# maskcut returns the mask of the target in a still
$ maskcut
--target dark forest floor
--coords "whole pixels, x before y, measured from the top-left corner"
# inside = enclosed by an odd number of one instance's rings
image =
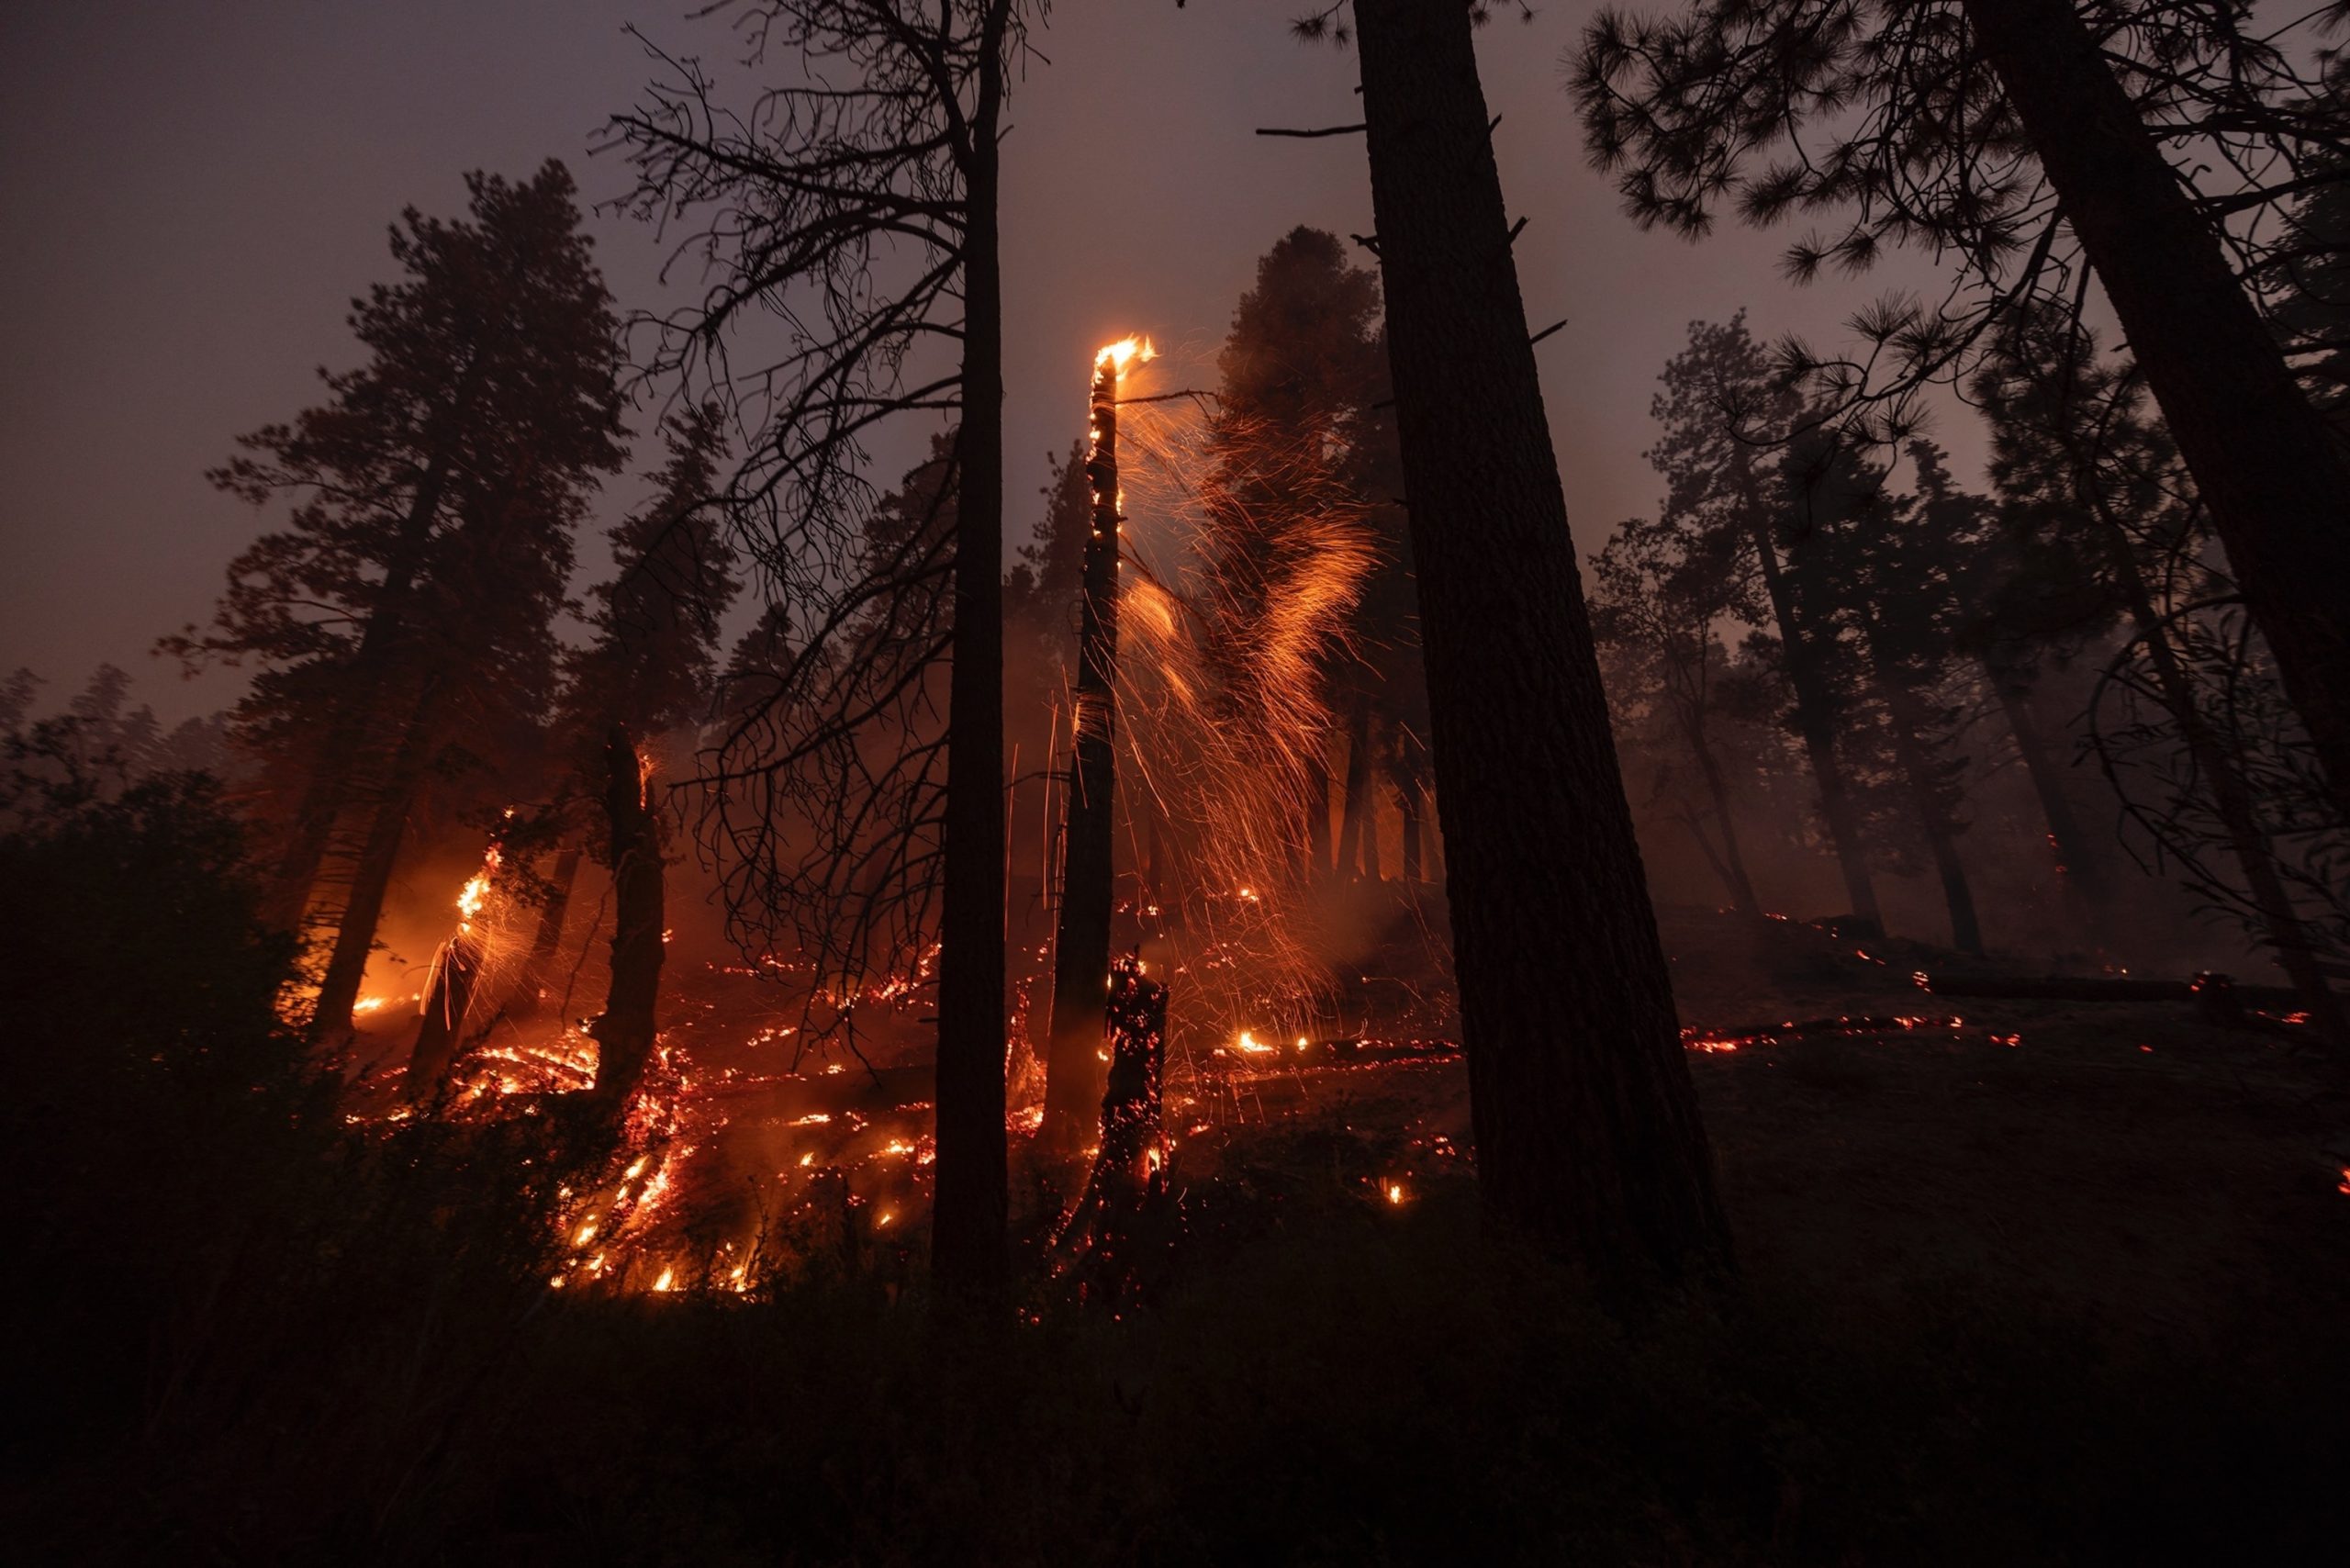
[[[1176,1128],[1187,1223],[1153,1299],[1113,1321],[1045,1290],[977,1323],[922,1299],[915,1238],[893,1239],[761,1298],[556,1299],[543,1290],[509,1310],[445,1304],[390,1345],[364,1334],[316,1398],[293,1398],[261,1378],[207,1417],[20,1472],[0,1523],[30,1560],[588,1562],[2069,1562],[2330,1560],[2350,1523],[2343,1322],[2350,1319],[2350,1100],[2341,1070],[2288,1031],[2211,1026],[2180,1004],[1941,1001],[1908,981],[1941,954],[1683,916],[1669,922],[1684,1020],[1714,1030],[1836,1014],[1963,1015],[1963,1025],[1761,1043],[1691,1056],[1739,1247],[1737,1283],[1670,1302],[1628,1328],[1593,1312],[1575,1280],[1483,1231],[1475,1215],[1464,1075],[1453,1060],[1260,1076],[1248,1118]]]

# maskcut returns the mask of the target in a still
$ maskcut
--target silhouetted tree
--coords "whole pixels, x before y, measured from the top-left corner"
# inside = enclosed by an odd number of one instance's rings
[[[1869,868],[1863,809],[1838,745],[1846,706],[1833,667],[1832,630],[1807,622],[1791,583],[1790,548],[1809,537],[1799,528],[1798,501],[1783,484],[1774,449],[1806,425],[1800,403],[1773,374],[1768,360],[1745,326],[1742,311],[1725,324],[1692,323],[1688,346],[1667,363],[1651,410],[1663,433],[1645,455],[1668,482],[1662,519],[1690,538],[1684,548],[1693,561],[1734,561],[1742,582],[1738,612],[1751,624],[1769,623],[1792,702],[1793,720],[1817,787],[1819,813],[1837,858],[1851,913],[1872,925],[1882,926],[1882,915]]]
[[[732,720],[700,780],[711,791],[710,832],[737,858],[729,916],[754,939],[803,916],[778,897],[806,886],[768,823],[802,801],[839,818],[893,825],[898,849],[873,863],[892,918],[860,924],[870,938],[935,927],[940,938],[934,1266],[942,1282],[986,1285],[1002,1276],[1008,1194],[1004,1114],[1002,317],[997,229],[1000,151],[1008,62],[1023,48],[1024,9],[1013,0],[953,0],[916,12],[889,0],[745,0],[730,6],[750,38],[750,66],[773,62],[784,77],[739,112],[723,106],[699,63],[662,57],[666,74],[613,129],[639,172],[633,206],[647,218],[689,222],[714,281],[700,303],[653,322],[653,367],[701,382],[740,415],[752,441],[729,492],[771,597],[791,603],[805,642],[760,709]],[[863,476],[864,442],[894,416],[944,411],[959,420],[946,488],[956,507],[950,543],[920,527],[885,561],[862,549],[875,491]],[[918,746],[875,779],[859,751],[859,734],[872,719],[926,702],[926,671],[952,650],[946,745]],[[885,661],[826,657],[873,621],[874,606],[907,594],[921,602],[922,639]],[[760,312],[780,318],[782,343],[754,375],[732,363],[732,351]],[[876,957],[862,940],[820,957],[853,968]]]
[[[1847,214],[1840,234],[1801,241],[1789,253],[1796,273],[1865,268],[1887,244],[1928,247],[1962,274],[1951,307],[1893,300],[1863,318],[1863,360],[1828,367],[1794,356],[1840,392],[1860,397],[1873,375],[1897,403],[1876,433],[1901,434],[1911,418],[1902,396],[1928,379],[1963,373],[2014,308],[2044,297],[2076,313],[2090,274],[2102,285],[2226,550],[2231,572],[2329,778],[2337,820],[2350,821],[2350,456],[2303,392],[2248,290],[2294,241],[2279,204],[2343,177],[2344,106],[2300,70],[2294,28],[2332,20],[2335,7],[2317,6],[2279,31],[2242,3],[2181,6],[2152,0],[1938,0],[1893,6],[1855,0],[1699,0],[1668,19],[1633,19],[1610,7],[1589,25],[1572,70],[1593,158],[1619,173],[1627,205],[1639,219],[1701,235],[1725,202],[1756,223],[1795,212]]]
[[[327,401],[242,440],[247,452],[211,476],[217,485],[258,505],[289,498],[291,517],[231,563],[229,588],[211,628],[164,641],[180,656],[261,666],[237,726],[285,804],[266,913],[287,927],[299,924],[341,825],[359,839],[315,1025],[327,1035],[346,1027],[388,879],[419,791],[461,725],[479,743],[496,725],[493,710],[543,711],[553,664],[548,622],[568,575],[571,527],[589,487],[621,462],[613,315],[578,220],[569,173],[552,161],[527,183],[469,174],[470,218],[450,221],[406,211],[390,241],[404,275],[353,304],[352,329],[371,357],[358,370],[322,374]]]
[[[1701,534],[1683,531],[1669,515],[1662,522],[1628,519],[1593,560],[1590,607],[1595,638],[1611,655],[1609,695],[1617,718],[1618,739],[1660,724],[1668,734],[1657,738],[1685,760],[1686,767],[1660,766],[1651,800],[1668,803],[1720,879],[1736,912],[1751,920],[1762,913],[1741,845],[1734,791],[1718,744],[1721,688],[1729,661],[1717,627],[1734,613],[1740,597],[1737,578]],[[1694,771],[1700,792],[1694,795],[1681,785],[1685,773]]]
[[[1354,12],[1380,262],[1431,714],[1432,741],[1481,1187],[1492,1214],[1570,1252],[1603,1278],[1627,1280],[1727,1256],[1728,1239],[1617,765],[1523,308],[1471,34],[1470,8],[1456,0],[1355,0]]]
[[[2162,714],[2165,736],[2188,766],[2168,769],[2157,801],[2139,801],[2116,764],[2115,748],[2099,742],[2106,770],[2133,818],[2214,904],[2233,910],[2273,951],[2321,1026],[2341,1036],[2344,1024],[2320,956],[2324,942],[2293,890],[2297,863],[2278,850],[2279,836],[2310,838],[2317,847],[2300,873],[2309,901],[2341,916],[2341,881],[2334,874],[2338,829],[2291,806],[2294,798],[2323,800],[2323,785],[2293,776],[2293,742],[2231,728],[2231,720],[2257,707],[2251,689],[2201,691],[2194,646],[2210,639],[2208,619],[2232,600],[2228,583],[2206,563],[2199,498],[2161,424],[2150,415],[2133,367],[2101,361],[2096,334],[2053,312],[2023,315],[1969,384],[1994,430],[1993,483],[2031,536],[2076,555],[2132,633],[2107,672],[2126,703],[2133,693]],[[2205,865],[2207,845],[2233,864],[2239,882]],[[2222,661],[2231,683],[2245,675],[2241,649]],[[2271,788],[2255,784],[2257,767]]]

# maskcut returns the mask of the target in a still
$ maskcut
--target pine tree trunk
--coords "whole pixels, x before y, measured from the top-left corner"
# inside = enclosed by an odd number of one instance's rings
[[[2076,913],[2092,920],[2101,920],[2106,890],[2102,857],[2091,846],[2064,786],[2062,774],[2050,752],[2032,706],[2030,687],[1986,658],[1984,664],[1986,678],[2000,703],[2020,756],[2041,808],[2057,872]]]
[[[1932,778],[1932,757],[1924,739],[1918,700],[1898,672],[1878,658],[1876,671],[1879,686],[1887,704],[1896,753],[1918,822],[1942,890],[1954,948],[1972,955],[1982,956],[1984,947],[1971,886],[1956,847],[1957,828]]]
[[[656,1044],[659,980],[665,958],[665,869],[658,815],[646,797],[644,770],[634,741],[623,726],[610,727],[603,747],[603,797],[615,913],[606,1005],[588,1031],[599,1045],[594,1094],[615,1114],[622,1114],[643,1078]]]
[[[353,1013],[409,816],[435,746],[440,702],[440,678],[428,677],[388,766],[359,854],[310,1025],[310,1043],[323,1047],[341,1043],[353,1034]]]
[[[2111,305],[2213,521],[2250,614],[2275,658],[2285,690],[2309,733],[2342,821],[2350,822],[2350,457],[2309,402],[2273,337],[2236,279],[2209,220],[2199,214],[2121,86],[2071,0],[1965,0],[1964,10],[1984,57],[1998,76]]]
[[[1751,526],[1751,540],[1785,650],[1786,672],[1795,696],[1797,726],[1819,794],[1821,810],[1842,876],[1852,913],[1883,931],[1883,917],[1868,868],[1860,822],[1835,748],[1836,717],[1818,675],[1818,655],[1807,631],[1798,619],[1767,523],[1758,515]]]
[[[1357,692],[1348,711],[1347,734],[1348,751],[1335,874],[1339,881],[1352,881],[1360,872],[1360,849],[1371,776],[1370,749],[1370,712],[1367,696]]]
[[[1094,437],[1086,467],[1094,503],[1085,552],[1075,700],[1076,722],[1067,801],[1062,886],[1057,924],[1052,1021],[1043,1134],[1055,1146],[1074,1146],[1089,1137],[1101,1098],[1114,885],[1116,593],[1119,567],[1116,366],[1097,364],[1091,386],[1091,420]]]
[[[1490,1215],[1579,1260],[1611,1288],[1728,1258],[1728,1238],[1620,774],[1523,308],[1465,6],[1457,0],[1355,0],[1365,121],[1430,706],[1433,751],[1481,1192]]]
[[[954,1290],[993,1290],[1006,1273],[1009,1179],[1005,1121],[1006,1034],[1003,917],[1002,554],[1002,320],[998,246],[999,130],[1008,0],[991,0],[982,30],[979,89],[961,160],[968,207],[962,272],[964,301],[952,665],[949,701],[950,745],[944,830],[932,1268],[941,1284]]]
[[[339,678],[336,706],[326,732],[320,736],[289,835],[271,878],[262,916],[265,923],[291,931],[301,924],[337,822],[350,797],[350,770],[361,750],[389,680],[394,654],[406,624],[407,603],[420,572],[448,480],[448,427],[471,406],[478,359],[468,368],[453,402],[434,422],[442,429],[397,532],[386,572],[350,664]]]

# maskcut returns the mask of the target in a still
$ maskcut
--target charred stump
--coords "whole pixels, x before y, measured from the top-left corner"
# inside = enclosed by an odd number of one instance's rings
[[[1132,953],[1119,957],[1112,969],[1106,1021],[1111,1059],[1101,1110],[1101,1144],[1084,1191],[1062,1230],[1057,1247],[1067,1253],[1084,1249],[1076,1275],[1088,1302],[1107,1306],[1132,1298],[1164,1272],[1158,1266],[1170,1241],[1162,1099],[1168,989],[1145,978],[1142,960]]]
[[[610,977],[606,1007],[588,1030],[599,1047],[594,1093],[615,1108],[624,1106],[643,1075],[655,1047],[659,979],[665,955],[664,871],[657,816],[647,798],[644,776],[636,748],[625,729],[615,724],[609,732],[604,747],[605,778],[604,800],[616,912],[610,947]]]

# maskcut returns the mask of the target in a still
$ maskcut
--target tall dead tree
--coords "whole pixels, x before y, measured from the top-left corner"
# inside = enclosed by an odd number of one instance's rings
[[[1117,396],[1124,364],[1133,350],[1132,340],[1101,352],[1093,367],[1090,401],[1091,446],[1086,465],[1093,509],[1084,557],[1073,720],[1074,739],[1068,774],[1044,1132],[1054,1142],[1068,1143],[1088,1131],[1100,1099],[1114,885],[1113,851],[1115,767],[1117,607],[1120,543]]]
[[[1727,1258],[1728,1238],[1617,758],[1516,274],[1466,6],[1460,0],[1354,0],[1364,117],[1433,733],[1432,747],[1482,1192],[1494,1216],[1543,1238],[1606,1280],[1627,1282]]]
[[[705,841],[721,856],[731,927],[754,952],[791,936],[848,991],[939,943],[933,1266],[942,1284],[987,1288],[1004,1275],[1008,1182],[1004,1118],[1002,310],[996,204],[1008,62],[1024,46],[1026,8],[1015,0],[948,0],[917,10],[893,0],[744,0],[725,5],[750,40],[749,69],[777,64],[785,79],[733,107],[698,62],[666,55],[642,106],[612,122],[639,174],[633,205],[646,218],[693,226],[683,250],[706,263],[711,282],[699,304],[646,323],[654,372],[684,377],[729,407],[751,441],[726,498],[771,603],[789,604],[800,642],[731,692],[730,717],[699,771]],[[928,498],[908,528],[880,531],[865,443],[887,424],[959,419]],[[780,340],[763,364],[734,364],[735,349]],[[933,677],[951,661],[941,727]],[[778,318],[780,334],[746,333],[754,315]]]

